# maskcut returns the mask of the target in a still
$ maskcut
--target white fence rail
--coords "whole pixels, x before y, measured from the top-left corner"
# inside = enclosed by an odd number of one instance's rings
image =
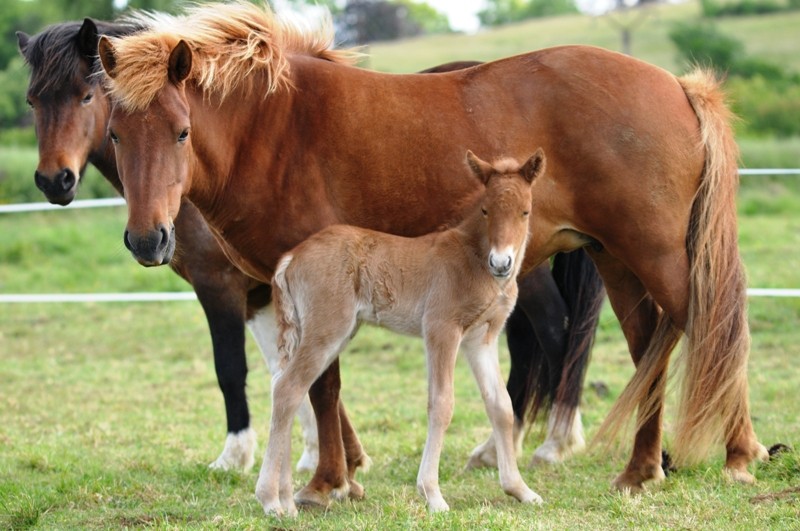
[[[64,294],[0,294],[0,303],[72,303],[101,302],[152,302],[197,300],[195,292],[140,292],[138,293],[86,293]],[[124,199],[120,197],[102,199],[76,200],[64,207],[44,202],[0,205],[0,213],[14,213],[72,209],[78,209],[120,206],[126,205]],[[764,297],[795,298],[800,297],[800,289],[749,288],[746,293],[751,297]],[[800,168],[794,169],[765,169],[739,169],[739,175],[744,176],[800,175]]]

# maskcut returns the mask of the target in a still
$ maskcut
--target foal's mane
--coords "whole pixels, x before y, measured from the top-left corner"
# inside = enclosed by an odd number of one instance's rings
[[[82,62],[86,60],[77,44],[77,36],[83,22],[64,22],[51,25],[32,37],[24,51],[24,58],[31,70],[29,89],[34,95],[72,86],[74,77]],[[141,22],[117,23],[94,21],[99,33],[111,36],[125,36],[142,29]],[[91,75],[101,71],[99,62],[95,56],[90,61],[90,77],[86,80],[93,82]]]
[[[192,49],[192,68],[188,80],[194,83],[208,95],[215,94],[222,100],[236,88],[252,89],[256,72],[262,73],[267,79],[266,95],[290,85],[288,53],[301,53],[339,63],[352,64],[359,57],[356,52],[348,50],[332,50],[334,35],[331,18],[327,16],[319,27],[314,29],[303,27],[297,22],[277,17],[267,5],[260,6],[241,0],[231,2],[190,6],[179,16],[134,12],[127,20],[148,26],[149,30],[124,38],[112,38],[116,64],[113,79],[107,79],[109,90],[118,103],[128,110],[141,110],[147,107],[168,81],[167,66],[170,53],[180,40],[184,40]]]

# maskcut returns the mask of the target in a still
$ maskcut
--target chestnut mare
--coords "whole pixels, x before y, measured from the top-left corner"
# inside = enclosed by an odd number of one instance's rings
[[[534,461],[559,461],[583,447],[582,427],[578,407],[590,348],[604,294],[596,268],[583,250],[556,255],[551,273],[548,267],[537,268],[520,282],[520,299],[506,326],[512,366],[507,386],[514,407],[517,444],[521,442],[526,411],[531,422],[539,411],[553,404],[545,443],[534,452]],[[111,105],[96,74],[98,33],[119,36],[140,30],[146,19],[126,24],[88,20],[56,24],[31,37],[18,31],[19,48],[32,72],[27,96],[34,109],[40,157],[35,182],[52,203],[67,204],[75,197],[84,167],[91,162],[122,195],[123,191],[106,128]],[[252,465],[255,443],[245,392],[247,369],[245,351],[245,323],[250,328],[272,371],[276,363],[274,318],[270,309],[270,286],[245,276],[230,264],[194,205],[185,200],[175,221],[177,252],[169,266],[191,283],[206,314],[211,333],[216,373],[225,403],[228,436],[222,454],[212,463],[211,467],[248,469]],[[299,414],[306,445],[297,470],[313,470],[317,460],[316,426],[309,406],[303,405]],[[470,466],[495,465],[495,455],[491,438],[471,455]],[[479,63],[465,62],[437,66],[425,72],[441,72],[471,66]]]
[[[747,464],[767,455],[755,435],[749,414],[747,372],[749,337],[745,308],[745,281],[737,244],[737,151],[721,93],[712,75],[699,71],[682,78],[628,56],[585,45],[554,47],[440,75],[386,75],[343,65],[344,52],[331,51],[323,35],[285,27],[249,3],[198,6],[163,27],[120,39],[100,38],[99,53],[115,103],[108,126],[130,211],[125,237],[139,263],[156,266],[170,259],[173,221],[185,195],[196,205],[238,268],[267,283],[283,253],[324,226],[342,222],[400,235],[426,233],[459,215],[458,200],[476,193],[470,180],[451,178],[467,146],[482,146],[484,157],[522,157],[531,145],[541,145],[548,156],[548,174],[534,182],[530,221],[532,232],[521,275],[557,252],[586,247],[598,267],[638,369],[601,428],[601,436],[613,437],[634,414],[638,415],[631,459],[613,484],[622,491],[639,491],[645,481],[663,479],[661,464],[662,413],[669,356],[683,332],[686,336],[674,451],[679,462],[702,458],[716,442],[726,444],[726,471],[738,481],[754,481]],[[353,463],[360,448],[328,447],[320,435],[321,463],[345,482],[345,450]],[[338,399],[338,390],[328,389],[328,396]]]
[[[497,347],[498,337],[517,299],[517,278],[527,242],[532,181],[544,171],[544,157],[540,149],[523,165],[505,158],[490,165],[467,151],[467,163],[485,189],[462,222],[454,228],[414,238],[406,238],[347,225],[333,225],[318,232],[281,257],[273,281],[283,366],[273,377],[271,429],[256,494],[267,514],[295,515],[290,458],[292,416],[315,379],[341,354],[363,321],[424,339],[428,372],[428,433],[416,485],[432,513],[450,509],[439,488],[438,468],[446,430],[452,419],[454,400],[454,366],[461,345],[480,389],[496,442],[500,483],[504,491],[524,503],[541,502],[541,498],[527,487],[518,470],[513,438],[513,415],[511,401],[500,377]]]

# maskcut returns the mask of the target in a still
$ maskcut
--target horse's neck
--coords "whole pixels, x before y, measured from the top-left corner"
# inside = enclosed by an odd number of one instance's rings
[[[113,146],[109,142],[105,141],[99,148],[90,152],[88,160],[115,189],[120,195],[124,195],[123,189],[116,163]]]

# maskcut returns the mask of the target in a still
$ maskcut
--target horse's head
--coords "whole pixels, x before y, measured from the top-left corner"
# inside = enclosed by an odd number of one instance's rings
[[[74,199],[80,178],[91,154],[104,148],[106,123],[110,107],[106,96],[93,72],[98,40],[98,28],[92,20],[87,19],[82,23],[69,23],[52,26],[33,37],[17,31],[18,48],[31,68],[31,77],[27,93],[27,101],[33,110],[39,149],[39,162],[35,174],[35,183],[51,203],[66,205]]]
[[[518,271],[528,238],[529,224],[529,213],[531,206],[533,181],[545,170],[545,160],[543,152],[540,147],[522,166],[510,159],[503,159],[493,164],[488,163],[475,156],[471,151],[467,151],[467,161],[472,171],[485,186],[485,192],[480,202],[481,213],[485,221],[487,250],[488,252],[487,265],[490,272],[495,278],[508,278]]]
[[[114,144],[118,171],[123,185],[128,206],[128,222],[124,235],[124,243],[140,264],[147,266],[163,265],[169,262],[175,249],[175,241],[173,219],[177,216],[182,196],[188,192],[191,176],[190,168],[194,159],[190,135],[190,109],[185,90],[185,81],[192,68],[192,51],[183,40],[171,49],[166,67],[167,81],[146,105],[129,105],[115,101],[109,121],[108,134]],[[99,43],[99,53],[103,68],[112,81],[119,75],[113,45],[108,38],[102,37]]]

